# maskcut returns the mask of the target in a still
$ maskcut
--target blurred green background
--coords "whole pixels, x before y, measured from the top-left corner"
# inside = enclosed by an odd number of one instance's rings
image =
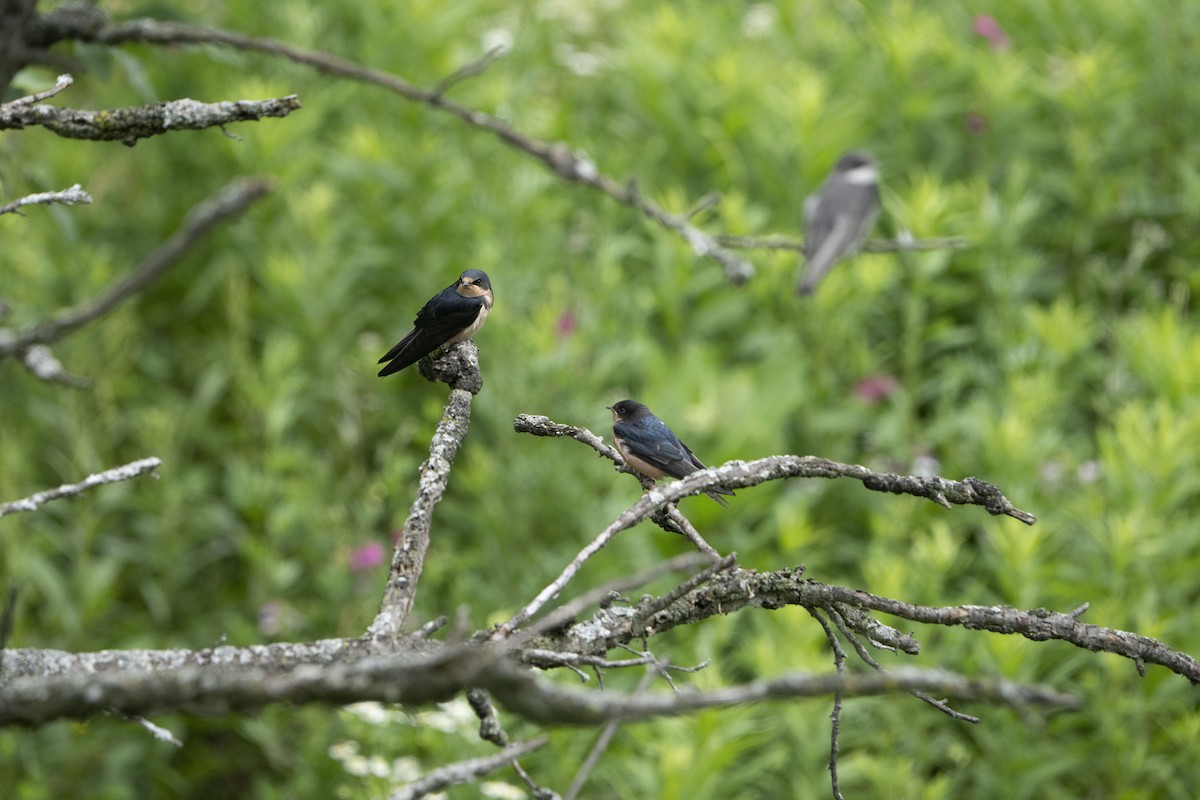
[[[1137,1],[979,3],[491,2],[258,3],[191,3],[185,19],[331,51],[430,86],[499,42],[511,52],[452,95],[541,139],[566,141],[676,213],[715,189],[723,200],[696,222],[712,232],[798,235],[802,203],[844,149],[871,149],[883,161],[885,211],[875,235],[965,236],[971,250],[865,255],[837,266],[809,301],[794,297],[795,255],[749,251],[758,276],[740,288],[674,236],[600,194],[564,183],[488,134],[384,92],[271,59],[212,48],[66,48],[84,67],[54,104],[94,109],[183,97],[211,101],[299,94],[305,107],[288,118],[154,138],[133,147],[62,140],[40,128],[0,136],[0,199],[82,183],[95,205],[36,208],[0,219],[0,296],[13,306],[5,325],[32,323],[111,284],[176,228],[187,209],[238,175],[271,176],[278,189],[240,220],[220,229],[136,300],[54,348],[67,368],[94,381],[86,391],[39,383],[12,359],[0,365],[0,499],[8,500],[149,454],[163,458],[161,473],[0,521],[0,576],[22,586],[13,646],[71,649],[190,647],[357,635],[376,613],[387,565],[362,563],[401,523],[447,392],[410,371],[381,382],[374,361],[406,330],[420,304],[470,266],[490,272],[498,304],[479,337],[485,384],[436,524],[417,614],[461,613],[473,628],[506,619],[638,494],[638,485],[577,444],[515,435],[512,417],[537,412],[609,435],[608,404],[630,395],[647,403],[709,463],[789,452],[995,482],[1037,525],[866,491],[855,482],[793,481],[743,490],[727,511],[700,497],[682,506],[713,544],[760,571],[806,563],[811,577],[925,604],[1000,603],[1068,610],[1090,601],[1085,621],[1139,632],[1200,653],[1200,338],[1195,210],[1200,206],[1199,4]],[[846,702],[840,777],[847,796],[908,798],[1193,797],[1200,793],[1198,690],[1168,671],[1048,642],[921,627],[922,657],[880,660],[1049,684],[1083,697],[1083,711],[1049,716],[965,704],[984,724],[956,723],[908,696]],[[278,707],[240,718],[157,718],[185,743],[176,750],[120,718],[0,731],[0,781],[18,798],[192,796],[377,798],[407,774],[490,751],[456,706],[426,714]],[[828,796],[828,699],[741,708],[622,728],[583,796],[689,798]],[[653,640],[654,651],[678,664],[714,663],[685,682],[704,687],[833,665],[820,629],[802,609],[737,614]],[[644,525],[621,536],[587,566],[575,591],[686,550],[680,539]],[[544,784],[564,791],[595,734],[567,729],[523,764]],[[50,86],[53,70],[22,72],[5,99]],[[178,14],[156,4],[105,2],[114,17]],[[505,797],[506,773],[485,794]]]

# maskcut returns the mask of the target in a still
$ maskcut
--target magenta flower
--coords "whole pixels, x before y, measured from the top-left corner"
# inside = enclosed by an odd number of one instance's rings
[[[384,546],[378,542],[369,542],[351,553],[348,560],[350,569],[354,572],[362,572],[373,568],[383,563],[385,552]]]
[[[1009,40],[997,19],[990,15],[976,15],[973,21],[973,30],[975,34],[985,39],[993,50],[999,51],[1008,49]]]
[[[896,378],[890,375],[875,375],[860,380],[854,390],[855,396],[871,404],[876,403],[886,398],[898,389],[900,385]]]
[[[563,339],[573,334],[577,326],[577,321],[575,316],[571,311],[566,311],[559,316],[556,328],[557,335]]]

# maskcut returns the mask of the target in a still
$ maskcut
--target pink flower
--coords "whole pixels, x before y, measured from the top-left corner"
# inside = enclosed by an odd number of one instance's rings
[[[348,560],[350,569],[355,572],[362,572],[374,568],[383,562],[385,554],[385,547],[380,542],[369,542],[351,553]]]
[[[965,119],[965,127],[969,134],[976,135],[981,135],[987,131],[987,118],[982,114],[978,112],[969,112]]]
[[[865,378],[859,381],[854,390],[855,396],[871,404],[876,403],[886,398],[898,389],[900,385],[896,378],[890,375],[877,375]]]
[[[566,311],[560,315],[557,323],[556,330],[558,336],[564,338],[573,334],[577,326],[577,321],[575,316],[571,311]]]
[[[992,15],[977,15],[973,21],[973,30],[975,34],[985,39],[993,50],[1006,50],[1009,45],[1009,40],[998,21]]]

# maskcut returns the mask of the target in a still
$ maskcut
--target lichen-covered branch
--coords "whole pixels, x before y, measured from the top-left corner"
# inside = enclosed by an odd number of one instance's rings
[[[436,769],[419,779],[410,783],[389,795],[389,800],[413,800],[452,786],[472,782],[483,776],[493,773],[510,764],[513,760],[540,748],[548,742],[544,736],[526,742],[513,744],[506,747],[500,752],[493,755],[458,762]]]
[[[443,497],[449,481],[452,464],[469,428],[472,396],[482,387],[476,344],[468,339],[421,361],[418,366],[423,376],[432,381],[445,382],[453,387],[444,413],[431,441],[428,459],[421,464],[417,492],[395,550],[380,611],[366,632],[369,637],[394,637],[400,635],[412,606],[429,544],[433,512]]]
[[[1084,649],[1121,655],[1139,664],[1158,664],[1194,682],[1200,682],[1200,663],[1188,654],[1174,650],[1157,640],[1130,632],[1083,623],[1072,613],[1055,612],[1045,609],[1020,610],[1004,606],[974,606],[929,607],[802,578],[800,569],[758,573],[738,569],[718,576],[662,609],[646,615],[655,600],[647,598],[632,606],[615,606],[599,609],[591,618],[556,633],[539,635],[528,642],[530,648],[601,656],[617,646],[683,625],[694,624],[713,615],[734,613],[745,608],[777,609],[787,606],[825,609],[874,611],[916,622],[1020,635],[1033,641],[1062,641]],[[913,642],[902,651],[915,655],[919,650]]]
[[[82,481],[72,484],[63,484],[56,488],[43,491],[19,500],[0,503],[0,517],[23,511],[33,511],[49,501],[69,496],[76,496],[91,488],[110,483],[128,480],[153,470],[161,465],[161,460],[156,457],[149,457],[101,472],[90,475]]]
[[[947,508],[957,505],[981,505],[994,515],[1008,515],[1027,524],[1034,524],[1036,517],[1013,506],[995,486],[972,476],[956,481],[938,477],[907,476],[875,472],[863,466],[846,464],[814,456],[776,455],[749,462],[734,460],[718,467],[697,471],[681,481],[654,490],[655,507],[684,497],[702,493],[716,486],[727,488],[746,488],[771,480],[802,477],[813,478],[851,477],[858,480],[870,490],[923,497]],[[585,429],[557,423],[544,416],[521,414],[513,421],[516,431],[541,436],[576,438],[610,458],[607,445],[597,446],[595,435]]]
[[[0,215],[11,213],[18,213],[21,208],[28,205],[61,203],[67,205],[92,203],[93,199],[90,194],[83,190],[78,183],[73,186],[64,190],[36,193],[23,197],[0,206]]]
[[[32,126],[41,126],[65,138],[100,141],[118,141],[131,146],[141,139],[179,130],[197,130],[268,117],[282,117],[301,107],[296,94],[283,97],[260,100],[245,100],[205,103],[187,98],[137,106],[96,111],[56,107],[39,104],[7,104],[0,107],[0,130],[20,129]]]

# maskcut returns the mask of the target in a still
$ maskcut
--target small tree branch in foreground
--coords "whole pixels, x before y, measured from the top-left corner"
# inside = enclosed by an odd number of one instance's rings
[[[221,669],[210,663],[149,671],[135,670],[122,660],[112,670],[19,677],[7,668],[30,660],[22,650],[4,652],[5,680],[0,699],[0,725],[36,725],[63,718],[81,719],[108,712],[147,717],[166,712],[226,714],[283,702],[344,704],[366,700],[412,704],[442,702],[472,687],[484,688],[499,705],[531,721],[548,725],[598,725],[610,720],[637,720],[772,699],[821,696],[839,690],[846,696],[870,696],[917,690],[953,697],[1062,708],[1078,707],[1078,699],[1048,687],[1024,686],[1000,679],[973,680],[941,670],[900,669],[886,674],[793,675],[705,692],[671,694],[645,693],[639,695],[563,688],[514,664],[494,645],[444,645],[428,656],[411,653],[362,656],[352,660],[298,665],[281,672],[264,667],[252,654],[257,648],[218,648],[235,654]],[[341,641],[341,652],[349,652],[355,644]]]
[[[4,205],[0,205],[0,215],[8,213],[19,213],[19,209],[27,205],[60,203],[69,205],[76,204],[88,204],[93,202],[91,195],[83,190],[79,184],[75,185],[65,190],[37,193],[20,198]]]
[[[22,129],[29,126],[42,126],[64,138],[100,141],[118,141],[132,147],[138,140],[178,130],[198,130],[213,127],[221,127],[234,122],[253,121],[268,117],[284,117],[301,107],[296,94],[283,97],[260,100],[246,100],[204,103],[187,98],[137,106],[96,111],[19,103],[0,106],[0,130]]]
[[[518,758],[544,746],[547,741],[546,737],[541,737],[522,743],[516,743],[493,755],[454,763],[437,769],[388,796],[390,800],[415,800],[429,794],[452,786],[471,782],[502,769]]]
[[[156,457],[149,457],[91,475],[76,484],[64,484],[54,489],[43,491],[19,500],[0,503],[0,517],[23,511],[33,511],[49,501],[69,496],[77,496],[94,487],[110,483],[129,480],[158,468],[162,461]]]
[[[412,606],[429,544],[433,512],[445,493],[453,462],[469,430],[472,397],[482,386],[476,344],[468,339],[422,360],[418,367],[427,380],[444,382],[453,386],[448,403],[431,441],[429,457],[420,467],[417,495],[412,504],[394,553],[380,611],[367,630],[368,637],[393,637],[400,636]]]
[[[870,490],[923,497],[948,508],[954,505],[981,505],[994,515],[1007,515],[1031,525],[1037,520],[1035,516],[1015,508],[996,487],[977,478],[969,477],[957,482],[938,477],[903,476],[891,473],[878,473],[859,465],[850,465],[814,456],[777,455],[748,462],[734,460],[718,467],[697,471],[679,482],[655,489],[650,495],[659,494],[655,506],[719,486],[726,488],[745,488],[771,480],[800,477],[819,478],[851,477],[858,480]],[[591,446],[603,455],[612,458],[606,445],[597,447],[595,435],[585,429],[557,423],[542,415],[519,414],[514,421],[514,430],[538,436],[559,437],[568,436]]]
[[[260,179],[249,179],[234,182],[221,189],[217,194],[194,207],[188,214],[179,230],[143,260],[134,271],[103,294],[70,308],[61,310],[48,320],[21,330],[0,329],[0,359],[20,353],[33,345],[50,343],[102,316],[158,278],[199,240],[220,223],[240,215],[254,202],[270,190],[270,182]]]
[[[877,611],[914,622],[1020,635],[1033,641],[1061,640],[1086,650],[1119,654],[1139,663],[1159,664],[1193,682],[1200,682],[1200,664],[1191,655],[1173,650],[1157,640],[1134,633],[1082,623],[1073,615],[1042,609],[1021,610],[1003,606],[963,606],[935,607],[923,606],[802,578],[802,569],[769,572],[733,571],[716,577],[665,608],[647,617],[643,611],[654,599],[643,600],[633,606],[599,609],[591,619],[554,633],[540,635],[529,642],[531,648],[602,656],[614,647],[682,625],[691,625],[716,614],[730,614],[747,607],[773,609],[791,606],[826,609],[847,607],[865,611]]]

